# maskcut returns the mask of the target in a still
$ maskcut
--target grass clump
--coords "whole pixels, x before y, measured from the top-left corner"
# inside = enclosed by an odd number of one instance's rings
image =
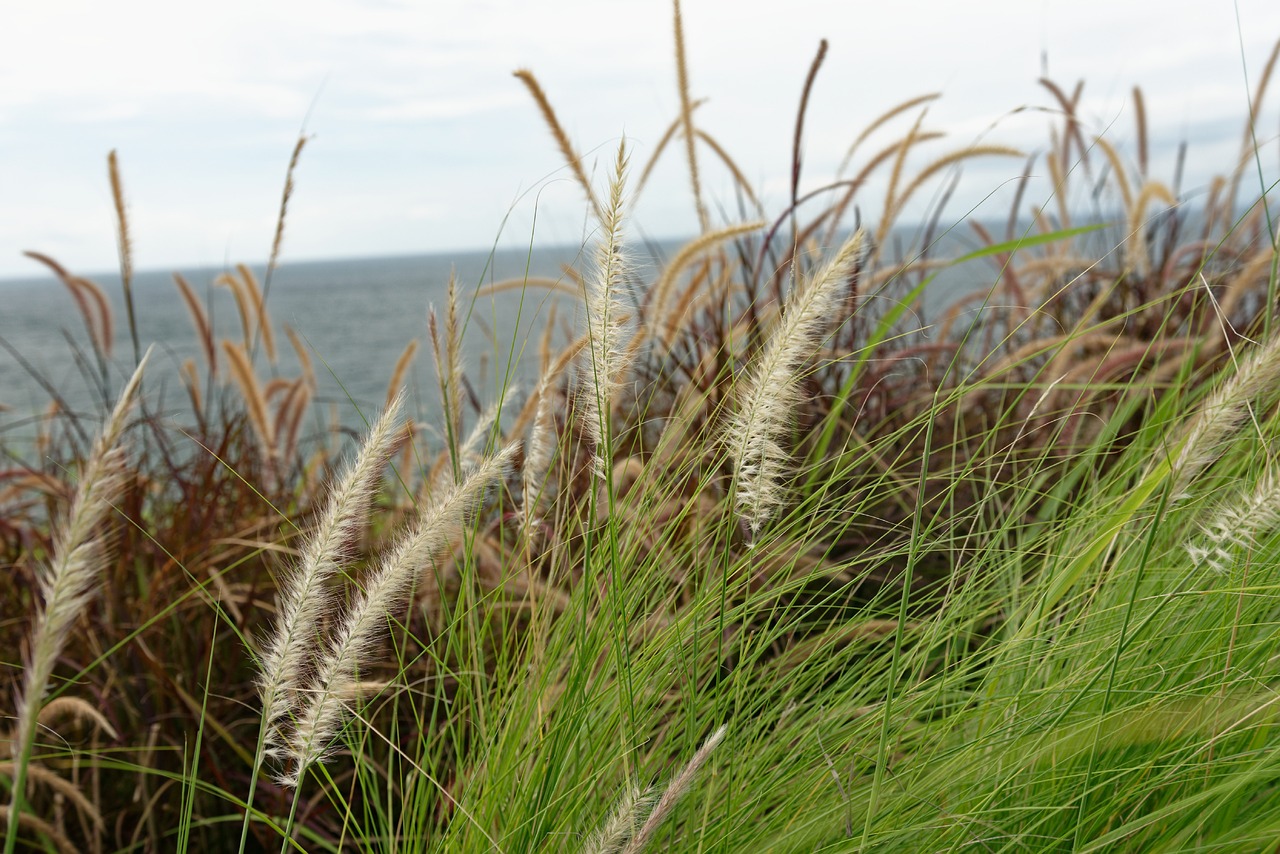
[[[4,648],[17,650],[33,624],[31,653],[5,662],[21,679],[11,761],[0,765],[9,793],[7,844],[88,850],[990,850],[1263,850],[1277,838],[1274,660],[1280,544],[1274,511],[1276,245],[1266,185],[1246,209],[1235,163],[1193,212],[1177,183],[1150,176],[1145,105],[1135,89],[1138,149],[1132,155],[1087,130],[1079,95],[1044,82],[1057,109],[1043,161],[1056,189],[1027,213],[1024,181],[1006,223],[971,222],[972,251],[943,255],[945,189],[912,239],[897,225],[909,201],[969,159],[1018,153],[997,143],[954,147],[913,173],[907,166],[939,137],[923,123],[930,95],[890,108],[854,141],[837,183],[801,193],[805,106],[826,49],[812,62],[798,113],[786,209],[769,213],[721,144],[699,125],[675,3],[680,110],[652,157],[681,137],[701,233],[649,273],[626,262],[624,220],[655,161],[628,187],[629,153],[620,145],[606,191],[597,192],[532,71],[519,72],[599,220],[595,268],[549,283],[449,284],[444,309],[428,323],[439,380],[438,439],[430,439],[399,393],[415,343],[395,366],[385,408],[355,452],[298,426],[315,418],[313,361],[293,331],[299,375],[279,372],[268,290],[246,266],[218,280],[236,296],[238,335],[220,341],[194,288],[176,277],[204,363],[180,366],[191,414],[161,417],[135,374],[98,441],[66,410],[43,432],[40,456],[4,473]],[[559,350],[549,329],[538,348],[538,378],[526,395],[501,371],[494,401],[480,401],[460,344],[485,294],[572,290],[582,321]],[[97,286],[36,255],[69,290],[88,333],[83,368],[105,394],[114,375],[112,319]],[[712,165],[724,168],[744,199],[743,222],[713,227],[703,197]],[[36,604],[23,583],[74,566],[81,581],[66,595],[50,581]],[[133,462],[114,450],[133,397],[139,399]],[[1086,179],[1100,215],[1077,220],[1071,184]],[[983,284],[946,301],[934,292],[956,270]],[[123,257],[129,240],[118,170],[112,169]],[[909,127],[868,157],[862,144],[906,121]],[[868,179],[885,173],[887,195],[863,206]],[[279,260],[283,210],[268,269]]]

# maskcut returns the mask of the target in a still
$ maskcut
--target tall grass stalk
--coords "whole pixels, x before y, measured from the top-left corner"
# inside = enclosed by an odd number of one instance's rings
[[[357,538],[368,522],[369,509],[397,445],[402,438],[404,425],[400,417],[403,395],[395,395],[369,433],[360,450],[330,492],[326,508],[303,546],[300,564],[286,576],[282,587],[276,624],[263,645],[258,682],[262,710],[261,731],[253,765],[240,847],[244,848],[258,775],[265,757],[285,758],[286,726],[299,707],[310,678],[317,643],[321,643],[320,624],[332,611],[332,596],[326,586],[352,559]]]
[[[102,429],[80,473],[79,482],[66,517],[60,527],[49,563],[39,579],[42,601],[33,626],[29,658],[24,671],[23,685],[17,700],[16,722],[11,747],[15,762],[4,848],[6,854],[13,853],[27,792],[27,778],[38,727],[38,721],[53,670],[73,626],[100,585],[110,536],[103,530],[126,484],[125,452],[120,444],[151,350],[139,362]]]

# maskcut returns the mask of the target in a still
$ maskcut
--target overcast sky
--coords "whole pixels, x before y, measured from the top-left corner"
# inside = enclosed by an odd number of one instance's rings
[[[41,273],[20,251],[39,249],[81,273],[113,268],[116,260],[106,153],[118,149],[132,222],[136,267],[171,269],[266,260],[286,164],[300,128],[312,136],[297,173],[282,261],[459,250],[488,246],[579,242],[586,230],[585,207],[534,105],[512,71],[525,66],[537,74],[566,127],[601,182],[621,134],[634,145],[633,163],[643,163],[678,109],[670,3],[600,0],[353,2],[349,0],[184,2],[4,0],[0,18],[0,277]],[[1255,82],[1280,32],[1280,3],[1269,0],[1179,2],[1139,0],[1041,0],[860,2],[684,0],[691,93],[708,99],[697,120],[728,149],[777,213],[786,199],[792,126],[801,85],[820,38],[831,45],[810,104],[804,185],[830,181],[847,146],[868,121],[907,97],[940,90],[924,126],[949,133],[938,153],[982,138],[1032,149],[1045,146],[1048,116],[1016,107],[1050,105],[1049,95],[1036,84],[1045,55],[1050,76],[1066,85],[1085,78],[1084,115],[1121,146],[1133,141],[1130,87],[1144,87],[1153,143],[1165,160],[1181,138],[1192,143],[1189,185],[1225,167],[1235,154],[1246,111],[1246,79]],[[646,234],[664,237],[691,233],[696,223],[682,160],[668,155],[638,203],[634,221]],[[1022,166],[1018,160],[970,168],[952,211],[960,215]],[[1260,128],[1276,163],[1278,79]],[[713,202],[732,203],[726,175],[707,164],[707,191]],[[883,135],[884,144],[907,129],[903,123]]]

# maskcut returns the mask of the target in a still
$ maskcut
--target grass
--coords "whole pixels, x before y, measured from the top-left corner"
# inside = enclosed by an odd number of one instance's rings
[[[968,159],[1014,153],[993,143],[944,151],[912,174],[907,163],[937,138],[922,122],[931,95],[888,109],[849,150],[851,177],[801,196],[801,148],[807,99],[826,49],[813,60],[798,113],[789,204],[772,214],[697,116],[675,3],[681,112],[647,164],[632,164],[620,146],[608,187],[593,187],[534,72],[519,71],[601,224],[596,265],[565,274],[585,305],[575,341],[527,345],[542,378],[530,392],[475,402],[460,343],[488,290],[453,283],[429,326],[439,381],[439,441],[399,414],[406,353],[391,380],[386,411],[357,449],[300,430],[313,411],[314,361],[294,333],[299,376],[278,371],[268,293],[246,266],[221,278],[239,306],[240,339],[217,342],[197,292],[177,277],[204,363],[182,366],[191,415],[161,417],[145,394],[112,394],[122,368],[101,289],[36,255],[70,291],[87,331],[80,364],[116,413],[100,430],[63,411],[45,419],[37,453],[0,474],[4,665],[19,690],[0,782],[8,791],[5,850],[155,851],[1118,850],[1271,851],[1280,832],[1276,634],[1280,621],[1277,479],[1276,241],[1265,184],[1246,205],[1252,162],[1231,163],[1198,210],[1181,204],[1179,183],[1149,176],[1144,101],[1135,89],[1138,147],[1132,154],[1087,131],[1079,95],[1044,82],[1056,109],[1043,162],[1055,193],[1026,209],[1024,180],[1002,234],[972,222],[976,250],[940,258],[947,183],[911,247],[888,240],[907,203]],[[628,263],[622,221],[657,157],[679,136],[703,233],[643,278]],[[745,222],[713,227],[703,194],[710,163],[724,168],[741,189]],[[943,307],[927,301],[940,275],[958,269],[994,283]],[[114,152],[109,162],[123,268],[131,267],[122,180]],[[291,157],[269,271],[275,267],[301,141]],[[871,156],[861,143],[907,122],[907,130]],[[885,198],[863,200],[868,177],[887,175]],[[55,580],[70,565],[82,584],[64,595]],[[514,285],[531,306],[547,282]],[[526,343],[511,341],[493,355],[499,367]],[[1093,215],[1076,214],[1079,193],[1095,201]]]

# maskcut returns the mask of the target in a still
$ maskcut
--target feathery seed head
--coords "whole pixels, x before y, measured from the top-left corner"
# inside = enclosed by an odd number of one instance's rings
[[[604,824],[595,831],[582,849],[584,854],[616,854],[633,839],[640,827],[640,821],[652,806],[652,798],[648,792],[642,793],[638,787],[632,785],[627,788]]]
[[[123,389],[86,461],[66,519],[55,539],[52,557],[39,578],[43,601],[34,622],[30,656],[18,704],[12,749],[15,760],[25,768],[25,755],[33,742],[47,684],[73,623],[90,599],[101,574],[107,553],[106,544],[99,530],[118,501],[125,483],[124,450],[118,446],[151,352],[149,348],[139,361],[134,373]]]
[[[746,522],[753,541],[783,501],[779,486],[789,455],[781,444],[796,398],[799,368],[816,351],[838,311],[842,288],[861,261],[864,242],[863,230],[856,232],[812,281],[796,290],[784,311],[781,322],[764,348],[745,385],[739,409],[729,421],[723,440],[734,460],[736,500],[739,516]]]
[[[699,770],[726,735],[727,725],[722,725],[711,735],[690,760],[673,778],[657,801],[652,812],[624,850],[625,854],[637,854],[642,851],[691,785]]]
[[[332,489],[324,512],[302,549],[302,559],[282,584],[278,616],[273,633],[265,641],[258,684],[267,726],[266,742],[268,750],[274,751],[284,718],[293,711],[316,648],[319,621],[330,609],[330,598],[324,584],[351,558],[355,539],[368,520],[368,513],[384,471],[405,428],[399,416],[404,394],[399,392],[370,431],[361,450]]]
[[[1183,432],[1171,469],[1174,480],[1172,494],[1175,501],[1186,499],[1190,482],[1219,456],[1223,446],[1238,429],[1249,414],[1252,401],[1265,390],[1274,386],[1280,375],[1280,334],[1264,345],[1253,349],[1240,363],[1235,374],[1206,399]]]
[[[463,523],[468,512],[481,501],[488,486],[503,474],[520,447],[516,441],[478,466],[444,497],[423,508],[411,531],[402,537],[390,553],[383,556],[354,603],[339,622],[323,654],[318,657],[315,677],[309,690],[297,694],[301,707],[295,710],[296,724],[283,749],[290,765],[278,779],[282,785],[296,787],[307,767],[324,759],[345,718],[345,703],[358,683],[360,665],[382,633],[387,620],[399,612],[408,593],[424,569]]]
[[[1274,529],[1280,521],[1280,477],[1275,469],[1267,469],[1250,492],[1240,495],[1231,503],[1221,508],[1211,520],[1201,526],[1203,542],[1188,542],[1183,546],[1192,561],[1216,573],[1226,573],[1236,561],[1236,552],[1252,547],[1260,536]]]
[[[618,380],[628,361],[628,352],[622,342],[622,311],[619,296],[624,283],[627,265],[623,250],[623,221],[627,159],[625,140],[619,146],[610,188],[609,204],[601,223],[603,236],[597,247],[595,275],[586,283],[586,307],[591,364],[585,369],[586,387],[580,408],[583,425],[595,448],[593,466],[598,477],[605,477],[604,449],[609,439],[609,418]]]

